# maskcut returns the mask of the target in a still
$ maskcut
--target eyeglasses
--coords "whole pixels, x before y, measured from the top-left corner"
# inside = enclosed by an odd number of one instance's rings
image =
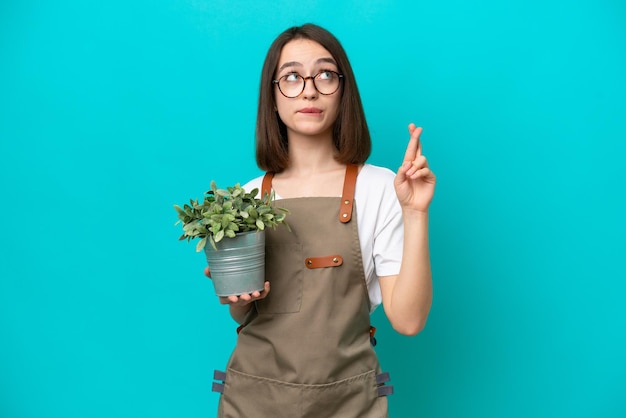
[[[324,70],[313,76],[304,77],[296,73],[287,74],[272,82],[277,85],[282,95],[288,98],[295,98],[301,95],[305,89],[307,80],[311,79],[315,88],[321,95],[330,95],[336,92],[340,86],[340,82],[343,77],[343,75],[334,71]]]

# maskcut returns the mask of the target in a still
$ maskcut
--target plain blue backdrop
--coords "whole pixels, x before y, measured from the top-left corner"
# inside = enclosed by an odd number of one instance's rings
[[[106,2],[10,0],[0,4],[0,217],[0,416],[8,418],[214,417],[218,397],[210,391],[213,368],[223,368],[235,342],[235,325],[214,296],[210,281],[203,277],[204,257],[190,245],[176,241],[180,233],[172,206],[202,195],[213,178],[221,186],[258,176],[253,147],[258,85],[262,60],[273,38],[287,27],[312,21],[328,28],[342,41],[354,66],[374,143],[370,162],[394,169],[400,164],[408,138],[405,126],[412,121],[424,127],[423,147],[439,182],[431,211],[431,243],[435,299],[426,329],[414,339],[394,334],[379,308],[372,319],[379,330],[377,348],[384,368],[391,372],[396,391],[389,403],[393,417],[626,417],[626,307],[625,242],[626,6],[621,0],[539,1],[273,1],[147,0]]]

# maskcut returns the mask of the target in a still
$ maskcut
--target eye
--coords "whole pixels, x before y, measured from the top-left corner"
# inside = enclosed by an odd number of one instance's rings
[[[282,77],[284,81],[289,82],[291,83],[300,81],[301,77],[299,74],[295,73],[291,73]]]
[[[322,80],[331,80],[335,77],[335,73],[331,71],[327,70],[323,71],[321,71],[316,77],[317,79]]]

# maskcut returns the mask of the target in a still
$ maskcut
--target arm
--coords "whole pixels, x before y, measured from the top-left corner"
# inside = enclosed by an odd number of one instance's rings
[[[432,282],[428,238],[428,208],[434,193],[435,177],[428,167],[426,159],[422,154],[419,138],[422,130],[411,123],[409,130],[411,137],[402,166],[398,171],[394,184],[403,215],[404,229],[403,255],[399,275],[379,277],[384,309],[391,324],[400,334],[415,335],[421,331],[425,325],[432,302]]]

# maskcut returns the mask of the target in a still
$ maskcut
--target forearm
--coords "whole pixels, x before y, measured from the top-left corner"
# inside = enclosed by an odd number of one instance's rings
[[[430,261],[428,235],[428,213],[416,211],[403,211],[404,233],[403,256],[400,271],[394,283],[389,316],[394,328],[403,334],[414,335],[422,330],[426,322],[432,302],[432,277]]]
[[[242,305],[233,304],[229,305],[230,313],[231,317],[239,324],[243,324],[248,314],[252,308],[253,303],[249,303],[249,304],[241,306]]]

